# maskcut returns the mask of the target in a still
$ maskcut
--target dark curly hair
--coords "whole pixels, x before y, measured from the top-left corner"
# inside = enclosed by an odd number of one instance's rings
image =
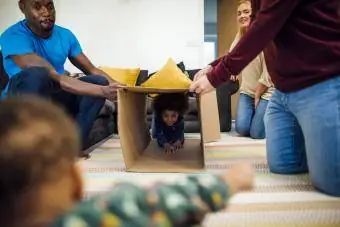
[[[184,115],[187,111],[189,107],[189,101],[188,94],[182,93],[162,93],[155,97],[153,101],[153,110],[155,111],[156,115],[161,115],[165,110],[169,110],[178,112],[180,115]]]

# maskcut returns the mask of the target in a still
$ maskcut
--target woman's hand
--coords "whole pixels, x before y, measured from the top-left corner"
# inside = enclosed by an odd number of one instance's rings
[[[260,101],[262,95],[267,91],[268,87],[265,85],[261,83],[259,83],[255,90],[255,100],[254,104],[255,108],[257,107]]]
[[[202,76],[197,80],[192,83],[190,87],[190,92],[194,92],[198,94],[202,94],[210,92],[214,90],[215,89],[212,85],[208,79],[206,74],[205,74]]]
[[[210,71],[214,68],[210,65],[207,66],[199,71],[199,72],[196,73],[194,77],[194,81],[196,81],[200,79],[202,77],[210,72],[212,72]]]
[[[254,105],[255,109],[256,109],[260,101],[260,97],[255,97],[254,101]]]
[[[233,74],[230,78],[231,81],[235,82],[239,80],[239,76],[235,76]]]

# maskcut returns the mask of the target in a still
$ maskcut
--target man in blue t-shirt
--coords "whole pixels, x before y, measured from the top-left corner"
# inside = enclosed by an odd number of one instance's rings
[[[83,149],[86,148],[86,141],[95,119],[98,113],[104,104],[106,98],[111,99],[115,98],[117,83],[111,80],[105,73],[94,66],[84,54],[78,41],[74,34],[69,30],[55,25],[55,15],[56,13],[53,0],[19,0],[19,6],[25,17],[25,19],[15,24],[6,30],[1,36],[0,42],[2,51],[4,66],[5,70],[9,76],[9,82],[3,92],[2,97],[6,97],[7,95],[32,94],[38,95],[52,100],[64,106],[67,111],[75,118],[79,125],[83,141]],[[67,58],[70,59],[71,63],[87,75],[78,79],[67,76],[64,67]]]

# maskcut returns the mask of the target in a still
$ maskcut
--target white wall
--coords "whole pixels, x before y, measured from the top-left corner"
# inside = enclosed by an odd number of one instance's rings
[[[145,69],[154,70],[158,69],[164,64],[168,57],[172,57],[177,61],[183,60],[189,68],[202,67],[204,61],[203,54],[204,32],[204,0],[55,0],[57,12],[57,23],[70,29],[76,34],[85,52],[96,65],[110,66],[115,67],[141,67]],[[8,0],[0,0],[0,32],[3,32],[9,25],[14,23],[22,17],[17,6],[18,1]],[[66,68],[70,70],[75,71],[68,62]]]

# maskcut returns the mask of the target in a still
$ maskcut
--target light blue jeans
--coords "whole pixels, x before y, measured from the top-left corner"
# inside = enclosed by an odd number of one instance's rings
[[[265,117],[265,123],[267,135],[267,156],[270,170],[275,173],[282,174],[289,174],[304,173],[309,171],[312,184],[318,189],[323,192],[330,195],[340,197],[340,76],[337,77],[299,91],[290,93],[284,93],[277,90],[274,93],[268,105]]]
[[[254,107],[254,98],[248,95],[244,94],[240,94],[238,105],[237,114],[235,125],[235,129],[237,133],[241,136],[250,137],[254,139],[264,139],[266,135],[265,130],[264,121],[264,117],[268,102],[267,100],[261,99],[257,107]]]

